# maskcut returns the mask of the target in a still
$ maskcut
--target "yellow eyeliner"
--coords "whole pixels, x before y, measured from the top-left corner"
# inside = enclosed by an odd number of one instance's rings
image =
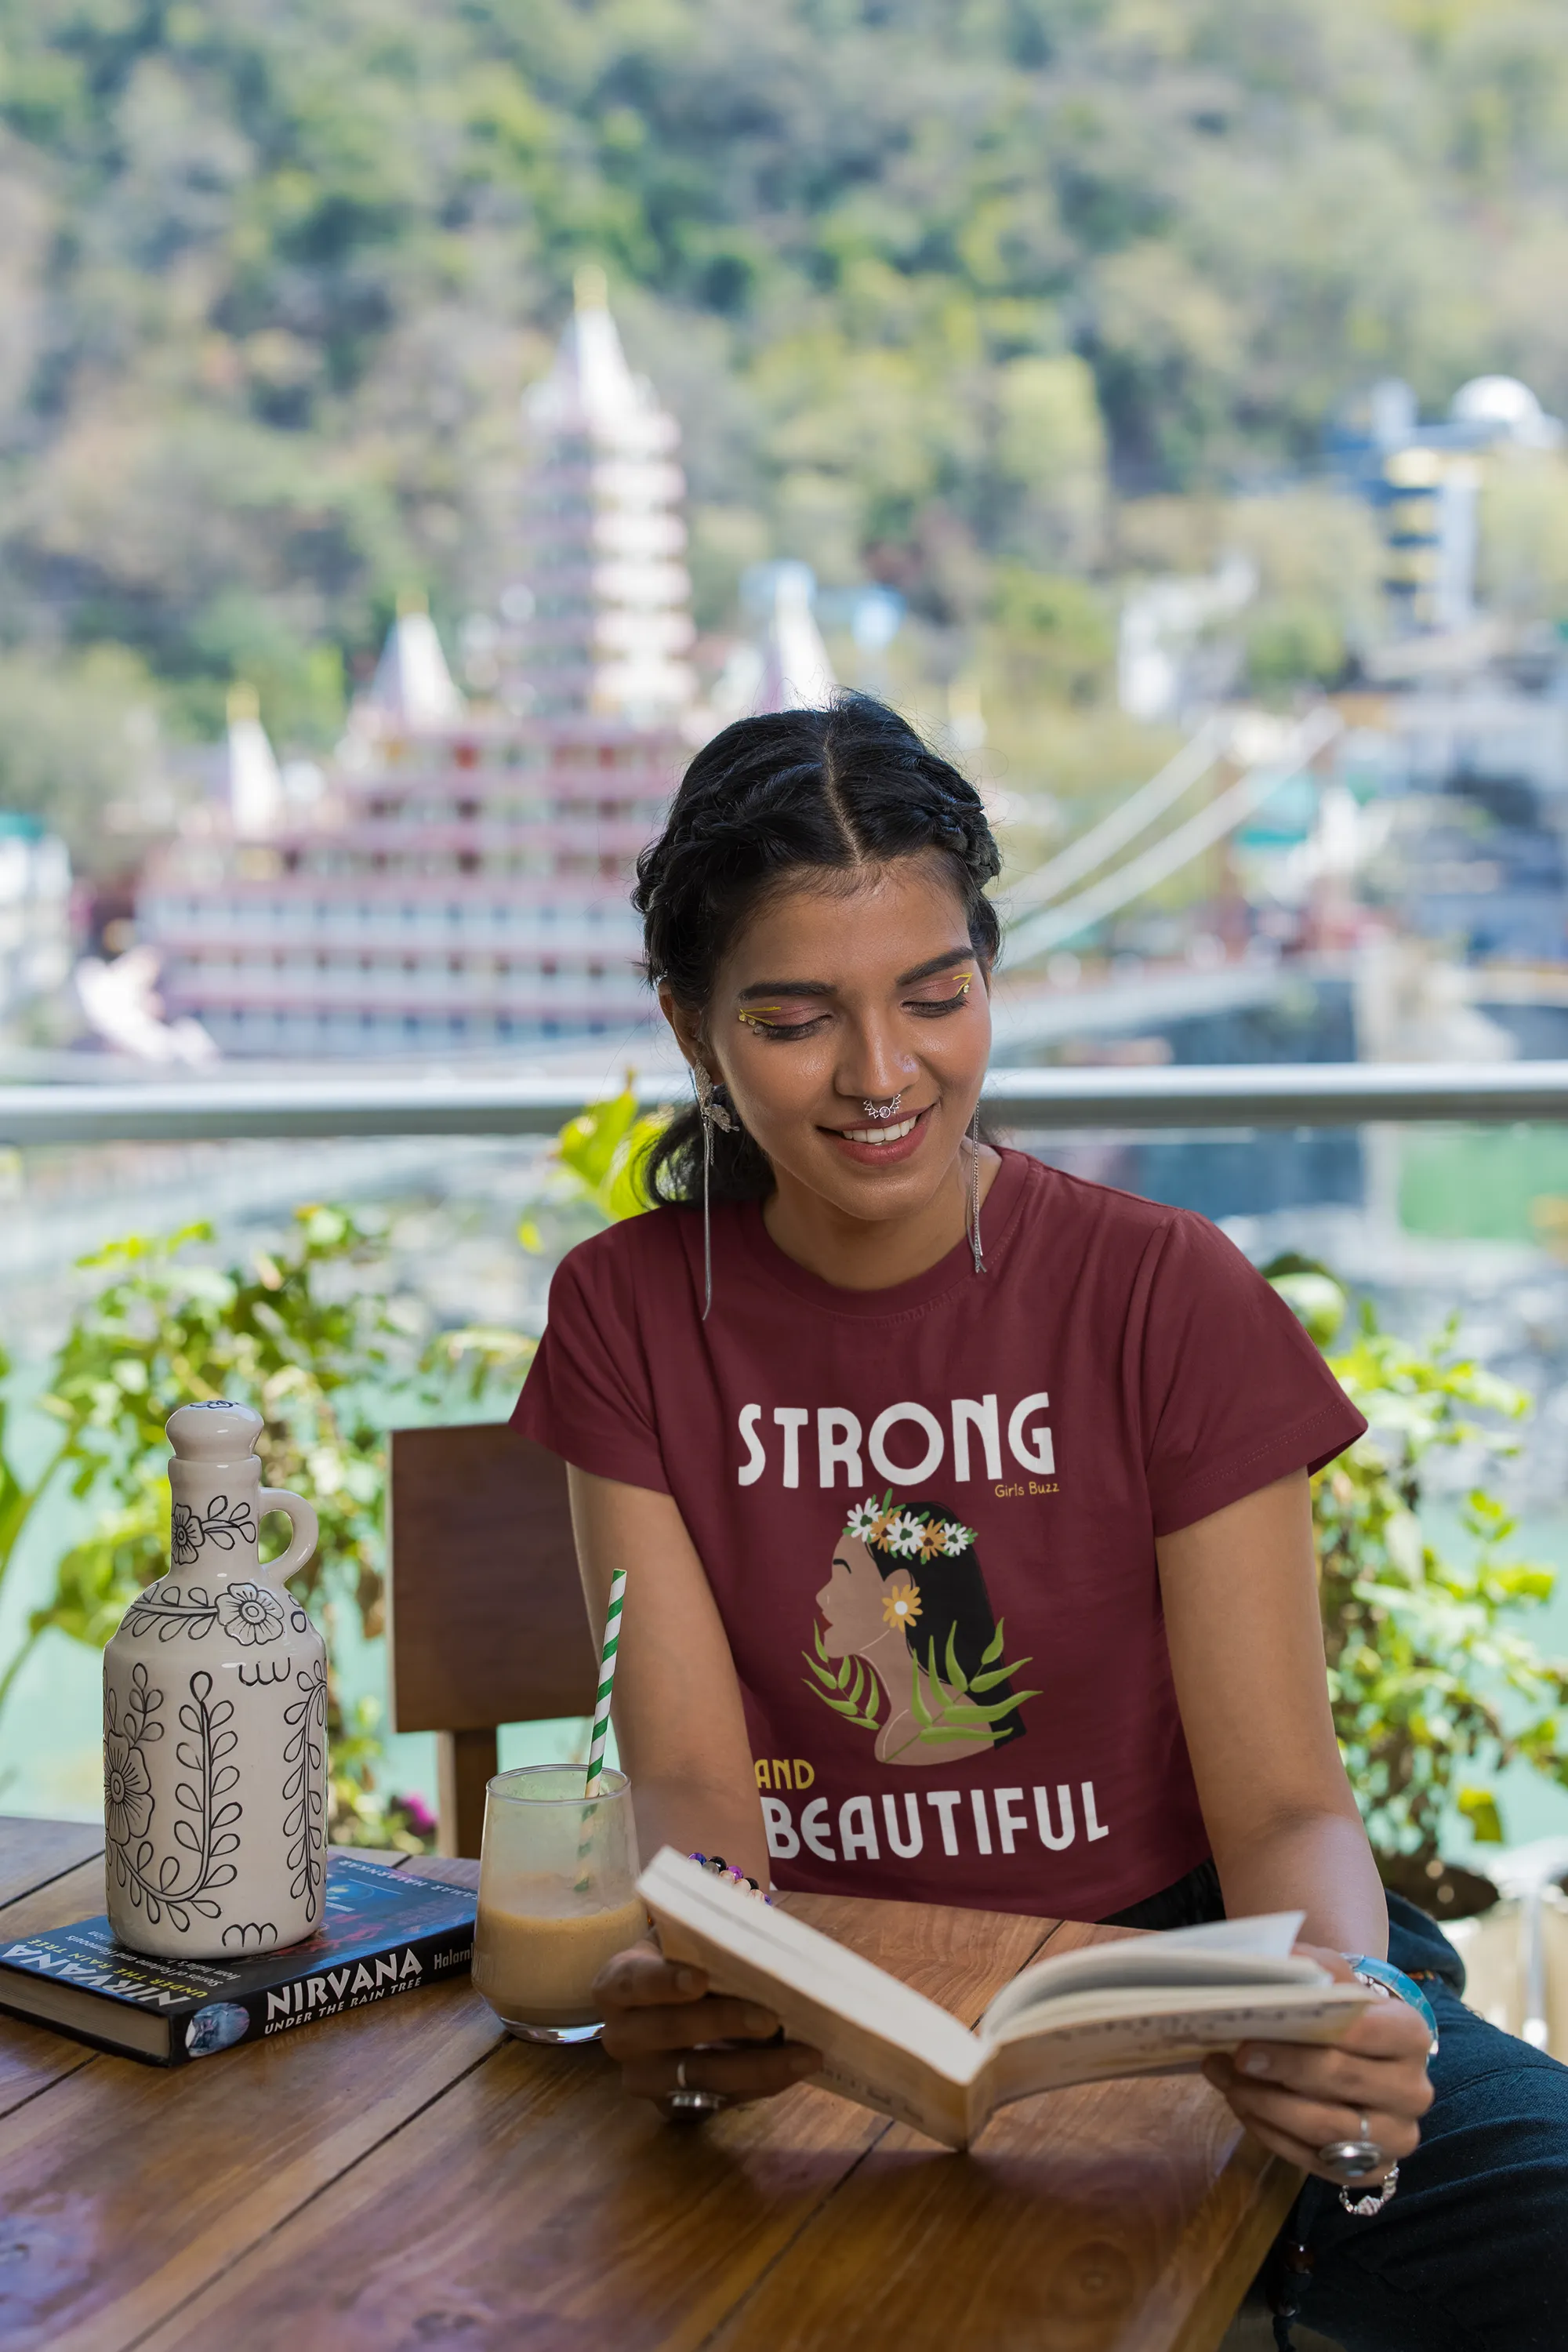
[[[776,1023],[769,1016],[776,1016],[786,1009],[782,1003],[775,1003],[738,1010],[736,1017],[742,1023],[759,1030],[774,1026]],[[974,975],[972,971],[957,982],[952,996],[941,1002],[947,1005],[966,1001],[971,990]]]

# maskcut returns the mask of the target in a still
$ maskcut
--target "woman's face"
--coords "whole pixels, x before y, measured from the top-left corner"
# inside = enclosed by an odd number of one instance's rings
[[[889,1631],[884,1580],[863,1539],[844,1534],[836,1545],[831,1579],[816,1597],[826,1622],[824,1645],[829,1657],[853,1655],[866,1649]]]
[[[941,856],[922,853],[783,891],[762,906],[721,961],[700,1034],[666,1003],[684,1045],[723,1079],[742,1122],[771,1160],[782,1188],[792,1180],[852,1218],[878,1221],[910,1216],[926,1206],[952,1171],[979,1095],[990,1048],[989,976],[969,942],[962,899]],[[863,1104],[883,1104],[902,1095],[895,1118],[873,1121]]]

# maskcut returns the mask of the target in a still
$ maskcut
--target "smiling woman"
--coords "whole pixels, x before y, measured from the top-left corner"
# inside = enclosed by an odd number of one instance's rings
[[[945,1253],[994,1174],[997,1160],[975,1137],[966,1144],[990,1049],[989,979],[1000,932],[985,887],[999,870],[999,857],[975,789],[889,709],[863,697],[847,697],[831,715],[798,710],[727,729],[691,762],[667,833],[639,860],[637,903],[645,919],[648,973],[699,1083],[710,1081],[737,1123],[705,1128],[700,1107],[671,1122],[651,1155],[647,1180],[654,1199],[675,1203],[700,1198],[705,1168],[712,1201],[769,1200],[768,1229],[784,1250],[826,1214],[843,1242],[820,1270],[847,1287],[879,1287]]]
[[[1249,2131],[1315,2177],[1292,2225],[1309,2316],[1355,2352],[1556,2348],[1568,2248],[1555,2217],[1568,2190],[1568,2076],[1462,2010],[1458,1960],[1428,1921],[1382,1891],[1335,1743],[1327,1695],[1307,1480],[1365,1429],[1289,1307],[1202,1218],[1079,1181],[981,1139],[974,1119],[989,1048],[996,853],[973,788],[883,707],[849,697],[831,708],[741,721],[698,754],[638,874],[648,974],[693,1075],[695,1104],[661,1133],[646,1170],[654,1208],[582,1244],[560,1265],[517,1423],[567,1460],[580,1563],[594,1615],[626,1571],[615,1718],[645,1853],[668,1843],[783,1885],[1142,1926],[1289,1910],[1323,1969],[1393,1985],[1328,2052],[1256,2044],[1211,2062],[1211,2077]],[[617,1957],[599,1979],[605,2045],[633,2092],[689,2109],[765,2095],[818,2069],[816,2053],[773,2039],[775,2021],[641,1948]],[[1466,2210],[1486,2128],[1507,2136],[1517,2259],[1446,2276],[1441,2303],[1405,2286]],[[1433,2009],[1445,2043],[1427,2078]]]

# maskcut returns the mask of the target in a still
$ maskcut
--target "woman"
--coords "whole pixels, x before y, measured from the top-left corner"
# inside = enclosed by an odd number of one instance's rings
[[[889,1494],[852,1507],[834,1550],[832,1575],[816,1599],[825,1619],[804,1662],[820,1686],[816,1694],[839,1715],[874,1733],[879,1763],[930,1768],[985,1753],[1023,1733],[1003,1651],[1003,1630],[993,1616],[972,1532],[940,1506],[896,1504]]]
[[[1307,1480],[1364,1427],[1291,1316],[1240,1255],[1204,1220],[1066,1176],[981,1139],[975,1111],[988,1055],[997,855],[973,789],[884,707],[854,698],[733,725],[697,755],[638,877],[649,973],[692,1073],[698,1104],[664,1131],[647,1171],[656,1210],[581,1244],[561,1265],[518,1423],[568,1461],[582,1574],[597,1615],[617,1565],[628,1568],[616,1714],[643,1846],[720,1855],[761,1883],[1163,1927],[1229,1913],[1305,1912],[1304,1943],[1331,1969],[1389,1985],[1332,2052],[1260,2044],[1210,2063],[1210,2075],[1251,2132],[1312,2176],[1283,2240],[1291,2303],[1352,2352],[1531,2351],[1568,2343],[1568,2071],[1468,2014],[1457,1956],[1420,1914],[1384,1898],[1336,1748],[1326,1696]],[[605,1971],[605,2045],[633,2094],[687,2105],[766,2095],[813,2072],[817,2056],[644,1946]],[[1444,2036],[1428,2078],[1427,1994]]]

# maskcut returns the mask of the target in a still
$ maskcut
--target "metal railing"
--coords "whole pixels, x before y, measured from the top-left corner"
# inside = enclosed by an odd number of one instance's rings
[[[1466,1065],[1338,1064],[994,1070],[984,1097],[994,1124],[1031,1132],[1094,1129],[1342,1128],[1370,1122],[1568,1123],[1568,1061]],[[553,1133],[584,1106],[614,1091],[602,1076],[368,1077],[345,1074],[342,1079],[240,1079],[0,1087],[0,1145],[19,1148],[116,1142],[413,1136],[524,1136]],[[651,1107],[683,1096],[682,1080],[663,1072],[637,1079],[639,1099]]]

